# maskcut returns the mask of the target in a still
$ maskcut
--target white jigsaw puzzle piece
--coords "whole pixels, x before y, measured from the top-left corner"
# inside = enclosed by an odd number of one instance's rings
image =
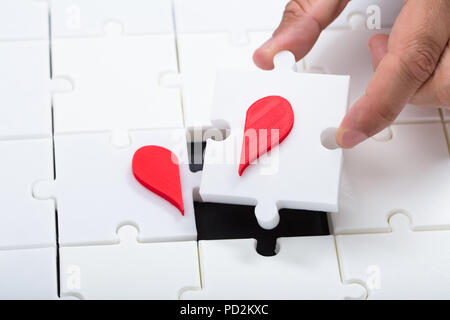
[[[330,24],[327,29],[331,29],[348,28],[348,24],[352,17],[356,15],[363,17],[365,22],[365,28],[371,28],[379,23],[379,27],[384,28],[389,28],[393,26],[398,15],[403,7],[404,1],[402,0],[355,0],[349,1],[343,12],[337,17],[335,21]]]
[[[408,217],[402,214],[394,214],[389,221],[393,232],[385,233],[344,235],[336,237],[336,241],[343,278],[350,281],[363,281],[368,290],[368,299],[450,299],[450,230],[432,231],[419,231],[413,232],[410,228],[410,221]]]
[[[225,33],[185,34],[179,34],[177,38],[181,76],[181,81],[185,126],[190,129],[195,128],[206,129],[212,126],[210,118],[210,114],[215,84],[216,69],[235,68],[247,68],[255,71],[256,67],[252,60],[252,55],[255,49],[271,36],[270,32],[254,32],[249,34],[249,43],[241,45],[234,45],[229,34]]]
[[[174,35],[124,36],[120,35],[120,25],[108,24],[112,35],[101,38],[85,38],[55,39],[52,43],[53,78],[59,80],[64,79],[72,84],[73,90],[68,92],[56,93],[53,100],[54,112],[55,133],[82,132],[124,129],[141,129],[183,127],[183,119],[180,92],[179,88],[165,88],[159,85],[161,73],[177,71],[177,62]]]
[[[48,3],[44,0],[0,0],[0,41],[33,40],[49,40],[49,28]]]
[[[141,243],[136,241],[138,232],[133,226],[124,226],[118,230],[120,243],[112,245],[72,247],[64,247],[60,249],[61,273],[61,296],[71,295],[83,299],[179,299],[180,294],[186,290],[200,289],[200,278],[198,262],[198,253],[196,241],[157,243]]]
[[[340,206],[339,212],[331,216],[334,233],[389,232],[388,217],[395,211],[407,212],[412,218],[415,229],[429,229],[450,227],[450,158],[441,122],[435,124],[395,125],[391,127],[392,133],[392,139],[383,142],[371,139],[350,150],[345,150],[341,189],[339,202]]]
[[[259,255],[256,251],[256,240],[252,239],[226,240],[213,240],[199,241],[199,249],[200,267],[202,279],[202,291],[187,291],[182,295],[182,299],[231,299],[235,300],[260,299],[364,299],[366,294],[365,288],[358,284],[345,284],[341,282],[335,246],[333,236],[319,236],[317,237],[302,237],[282,238],[278,239],[279,251],[276,256],[266,257]]]
[[[246,33],[252,31],[273,31],[280,23],[283,11],[288,0],[230,0],[226,1],[218,0],[175,0],[174,3],[176,27],[178,33],[210,33],[225,32],[231,35],[233,42],[246,41]]]
[[[20,140],[0,141],[0,228],[0,249],[6,249],[30,247],[39,247],[54,246],[56,242],[55,213],[53,202],[36,201],[32,195],[32,187],[35,182],[42,179],[53,179],[53,156],[52,143],[50,139]]]
[[[145,34],[156,34],[173,33],[173,21],[171,5],[171,1],[165,0],[55,0],[51,0],[52,37],[76,37],[99,36],[103,34],[103,25],[112,21],[122,24],[124,29],[124,33],[128,35]]]
[[[352,28],[323,31],[315,45],[305,58],[306,71],[319,73],[349,75],[351,76],[350,87],[349,107],[353,105],[357,100],[365,94],[367,86],[373,75],[373,69],[372,60],[368,46],[368,42],[371,37],[377,34],[389,34],[391,29],[369,30],[360,25],[361,21],[356,21]],[[441,120],[438,108],[427,108],[410,105],[407,105],[394,122],[397,123],[438,122]],[[351,1],[351,3],[359,1]]]
[[[34,196],[39,199],[56,198],[59,226],[59,242],[62,246],[73,245],[114,243],[117,239],[116,231],[121,225],[128,224],[136,225],[140,231],[140,241],[176,241],[195,240],[197,236],[193,203],[193,193],[198,186],[196,174],[190,173],[187,157],[186,135],[184,130],[154,130],[130,132],[131,146],[119,148],[110,144],[110,135],[106,133],[89,134],[55,135],[56,180],[39,182],[34,188]],[[169,149],[177,155],[180,163],[180,174],[185,212],[183,216],[172,204],[148,190],[135,179],[131,167],[133,155],[137,149],[147,145],[158,145]]]
[[[263,228],[272,229],[279,223],[278,209],[285,208],[337,212],[337,207],[342,150],[327,150],[321,143],[321,133],[328,128],[338,126],[346,110],[349,78],[345,76],[322,75],[296,73],[292,69],[295,64],[294,56],[288,52],[282,52],[276,56],[276,67],[274,71],[222,71],[218,73],[212,115],[213,124],[231,128],[230,136],[223,141],[208,140],[200,190],[203,201],[251,205],[256,205],[255,213],[259,223]],[[238,174],[246,111],[255,101],[269,95],[280,95],[290,102],[294,111],[295,119],[293,128],[280,147],[273,148],[270,153],[259,158],[257,165],[250,165],[241,178]]]
[[[0,68],[1,72],[0,77],[0,139],[5,139],[30,138],[51,137],[52,124],[51,121],[51,102],[50,61],[49,41],[26,41],[0,42]]]
[[[57,258],[55,246],[48,248],[23,249],[17,250],[0,250],[0,299],[15,300],[50,300],[58,299],[57,270]]]

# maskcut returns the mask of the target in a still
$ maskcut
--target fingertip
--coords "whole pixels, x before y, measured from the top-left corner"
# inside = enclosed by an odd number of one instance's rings
[[[270,51],[262,47],[265,45],[256,50],[253,55],[253,61],[257,67],[258,67],[264,70],[270,70],[274,68],[273,60],[273,56]]]
[[[350,129],[341,127],[337,130],[336,135],[336,140],[340,147],[344,149],[347,149],[352,148],[356,146],[367,139],[368,139],[368,136],[364,133],[357,130]]]

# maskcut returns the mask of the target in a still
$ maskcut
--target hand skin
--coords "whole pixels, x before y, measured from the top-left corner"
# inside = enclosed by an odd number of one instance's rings
[[[369,39],[369,46],[375,71],[365,93],[350,109],[341,123],[336,135],[337,143],[344,148],[351,148],[386,128],[393,122],[405,106],[409,103],[426,107],[450,107],[450,0],[405,0],[404,6],[395,23],[390,36],[378,34]],[[302,59],[312,48],[323,30],[343,11],[349,0],[291,0],[287,5],[280,25],[269,40],[255,51],[253,58],[256,65],[265,70],[273,69],[273,56],[281,51],[286,50],[293,52],[297,60]]]

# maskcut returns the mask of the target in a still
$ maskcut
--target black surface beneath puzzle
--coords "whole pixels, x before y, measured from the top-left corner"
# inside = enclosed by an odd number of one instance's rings
[[[196,142],[194,143],[188,143],[189,166],[191,172],[195,172],[202,171],[203,167],[204,155],[204,151],[206,147],[206,142]]]
[[[328,223],[327,214],[323,212],[315,212],[302,210],[284,209],[279,210],[280,218],[280,222],[277,227],[271,230],[265,230],[258,225],[254,212],[254,206],[248,206],[227,204],[194,202],[198,239],[199,240],[249,239],[247,238],[253,238],[257,240],[257,252],[264,256],[272,256],[276,254],[276,239],[282,237],[317,236],[330,235]]]

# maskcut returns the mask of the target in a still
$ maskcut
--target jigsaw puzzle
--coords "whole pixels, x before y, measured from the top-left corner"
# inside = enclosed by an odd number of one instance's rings
[[[228,127],[232,133],[223,141],[208,140],[200,190],[202,201],[249,205],[256,205],[255,213],[259,223],[263,228],[272,229],[279,223],[278,209],[285,208],[336,212],[339,184],[342,150],[328,150],[323,146],[320,138],[323,131],[333,127],[337,127],[346,110],[348,86],[348,77],[297,73],[293,70],[295,63],[293,55],[287,51],[276,55],[274,71],[223,71],[218,73],[216,84],[217,88],[213,104],[212,120],[219,128]],[[280,95],[290,102],[294,110],[295,122],[293,129],[282,144],[258,159],[258,165],[250,165],[245,174],[245,179],[237,174],[238,170],[246,110],[256,101],[268,95]],[[297,83],[298,87],[286,86],[285,83]]]
[[[198,262],[197,245],[196,241],[143,243],[138,241],[138,231],[134,226],[125,225],[118,230],[119,240],[117,244],[75,247],[64,247],[60,249],[61,271],[61,296],[72,296],[82,299],[177,299],[186,290],[200,289],[200,280]]]
[[[132,144],[124,149],[112,146],[109,133],[59,135],[55,138],[56,181],[41,181],[34,186],[33,193],[37,199],[54,199],[58,210],[59,232],[59,243],[63,246],[71,245],[102,244],[114,243],[117,239],[116,231],[121,225],[132,224],[139,228],[139,240],[147,242],[152,241],[167,241],[196,240],[196,235],[193,199],[194,190],[198,185],[196,174],[190,173],[188,165],[186,139],[184,130],[154,129],[155,130],[134,131],[129,133]],[[148,190],[135,179],[132,170],[132,158],[137,149],[148,145],[157,145],[168,149],[177,154],[180,164],[180,170],[184,207],[184,216],[169,202]],[[74,155],[85,155],[78,158]]]
[[[244,68],[252,70],[257,70],[252,61],[253,51],[270,37],[273,30],[278,23],[285,4],[286,0],[241,1],[195,0],[191,1],[177,0],[173,2],[176,22],[177,43],[180,71],[180,76],[169,75],[164,79],[165,83],[172,85],[179,85],[182,89],[185,126],[191,130],[211,128],[210,114],[215,83],[216,70],[222,68]],[[200,136],[194,135],[193,140],[206,140],[207,136]],[[209,15],[210,9],[220,13],[220,15]],[[259,15],[253,14],[256,7]]]
[[[341,282],[336,255],[336,250],[333,236],[318,236],[316,237],[298,237],[278,239],[279,252],[274,257],[264,257],[258,254],[255,249],[256,244],[254,239],[225,240],[209,240],[199,241],[199,253],[202,282],[202,291],[187,291],[182,294],[182,299],[305,299],[362,299],[367,295],[364,287],[356,283],[345,283]]]
[[[49,39],[49,33],[48,4],[46,1],[32,0],[2,0],[0,4],[0,41],[47,40]],[[39,65],[34,66],[39,68]]]
[[[387,217],[395,211],[407,212],[412,218],[414,225],[414,229],[441,229],[450,227],[450,196],[450,158],[444,132],[441,123],[433,124],[395,125],[391,127],[392,137],[386,141],[378,141],[371,139],[351,150],[344,150],[342,182],[340,190],[340,203],[339,212],[331,216],[334,233],[388,232],[389,228]],[[378,158],[383,155],[383,162]]]
[[[110,22],[114,22],[119,23],[122,27],[124,35],[141,35],[172,34],[174,30],[171,5],[171,1],[163,0],[93,0],[50,0],[51,10],[51,29],[53,38],[84,37],[104,36],[104,26]]]
[[[124,143],[123,131],[129,129],[170,128],[182,128],[183,124],[179,91],[175,88],[164,88],[159,85],[160,74],[177,69],[175,45],[173,34],[162,35],[124,36],[120,35],[121,25],[112,23],[107,25],[113,35],[104,37],[70,38],[55,38],[52,42],[52,61],[54,81],[66,81],[71,90],[54,94],[54,112],[55,134],[79,132],[110,131],[118,135],[118,144]]]
[[[392,231],[385,233],[342,235],[336,237],[336,241],[343,279],[347,281],[363,281],[368,291],[368,299],[450,299],[450,230],[434,231],[415,231],[410,228],[416,223],[401,213],[397,213],[385,219]]]
[[[13,139],[35,137],[51,137],[52,131],[51,106],[51,91],[49,53],[49,41],[0,41],[0,68],[2,75],[0,78],[0,104],[2,107],[0,113],[0,139]]]
[[[9,250],[0,250],[0,299],[27,299],[31,300],[40,299],[48,299],[53,300],[58,298],[57,258],[55,246],[46,248],[33,248]]]
[[[16,140],[0,141],[0,175],[1,179],[0,188],[0,250],[7,249],[33,247],[47,247],[56,245],[55,214],[52,203],[36,201],[32,195],[33,184],[40,180],[53,179],[53,159],[52,142],[50,138],[42,139]]]
[[[430,299],[450,299],[450,201],[450,111],[408,106],[393,125],[352,150],[341,150],[333,137],[348,106],[361,96],[374,71],[367,42],[374,34],[389,34],[404,1],[400,0],[351,0],[342,14],[324,30],[313,50],[298,63],[288,51],[277,54],[273,71],[257,70],[252,61],[253,51],[270,37],[280,21],[287,0],[0,0],[0,299]]]

